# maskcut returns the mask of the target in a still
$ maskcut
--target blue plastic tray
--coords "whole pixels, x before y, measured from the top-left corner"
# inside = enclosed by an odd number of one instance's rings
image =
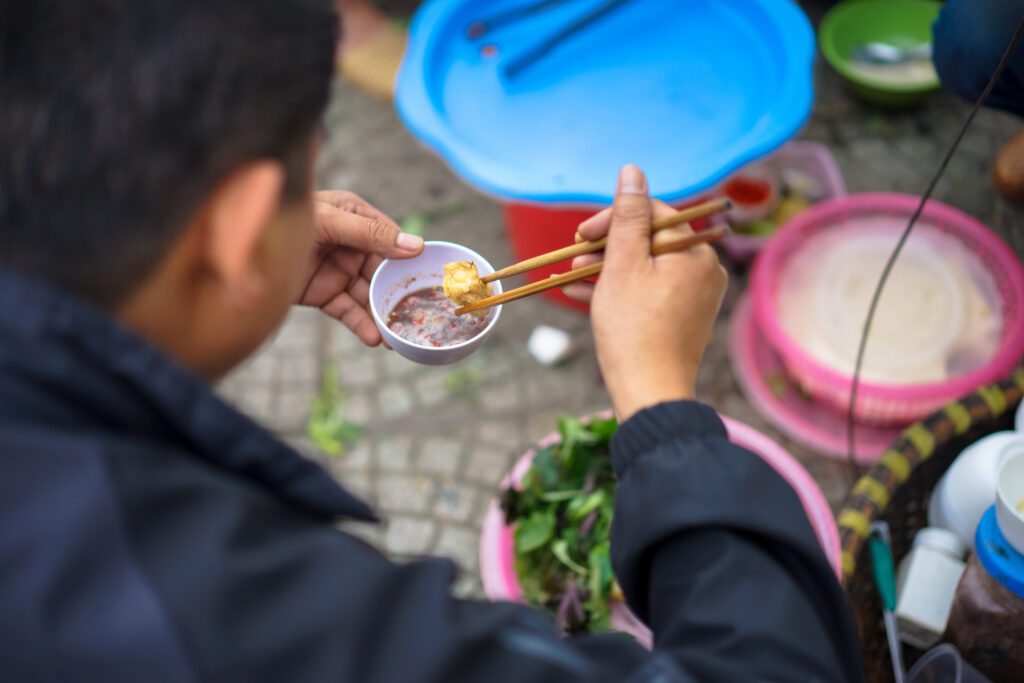
[[[534,0],[432,0],[421,7],[412,22],[407,53],[396,85],[396,107],[411,132],[436,150],[460,176],[483,191],[508,199],[560,203],[605,203],[611,200],[618,169],[625,163],[636,163],[647,173],[653,194],[669,201],[687,198],[709,187],[740,166],[773,150],[796,133],[811,110],[814,35],[806,16],[791,0],[635,0],[574,36],[515,78],[505,78],[501,67],[604,0],[574,0],[473,41],[466,36],[469,24],[509,8],[531,4]]]

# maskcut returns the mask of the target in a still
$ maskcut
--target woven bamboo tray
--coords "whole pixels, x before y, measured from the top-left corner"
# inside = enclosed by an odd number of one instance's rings
[[[1005,381],[984,387],[909,427],[856,484],[843,505],[837,518],[842,549],[843,584],[854,611],[861,641],[866,680],[889,683],[893,678],[882,616],[882,606],[875,587],[866,542],[871,522],[880,519],[888,523],[891,530],[893,555],[897,562],[906,554],[917,531],[927,525],[928,499],[933,488],[955,458],[966,446],[991,433],[1013,428],[1014,413],[1024,394],[1024,368],[1018,368]],[[907,668],[923,653],[905,645],[905,660]]]

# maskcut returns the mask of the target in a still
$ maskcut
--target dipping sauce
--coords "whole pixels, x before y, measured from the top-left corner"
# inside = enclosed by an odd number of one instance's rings
[[[435,347],[452,346],[469,340],[481,333],[489,323],[489,318],[482,318],[472,315],[455,316],[455,304],[446,298],[440,287],[429,287],[414,292],[401,299],[388,316],[387,321],[388,328],[399,337],[420,346]]]
[[[768,182],[760,179],[740,175],[728,181],[723,188],[726,195],[736,203],[747,205],[759,204],[768,200],[772,193],[772,187]]]

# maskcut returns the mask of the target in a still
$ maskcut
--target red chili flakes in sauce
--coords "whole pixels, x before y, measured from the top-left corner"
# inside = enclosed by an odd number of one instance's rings
[[[471,315],[455,316],[455,307],[444,295],[440,287],[430,287],[407,294],[393,309],[387,319],[387,327],[399,337],[417,345],[437,347],[451,346],[471,339],[481,332],[488,324],[490,319]]]

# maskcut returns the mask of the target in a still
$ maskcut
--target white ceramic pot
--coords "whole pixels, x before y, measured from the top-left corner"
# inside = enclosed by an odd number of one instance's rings
[[[965,449],[955,460],[933,490],[929,503],[928,514],[929,526],[938,526],[955,532],[973,549],[975,533],[982,516],[995,501],[1000,468],[1012,458],[1024,455],[1024,434],[1013,431],[1003,431],[988,435]]]
[[[999,528],[1008,543],[1019,552],[1024,554],[1024,454],[1016,454],[1004,462],[998,477],[996,507],[996,517]]]

